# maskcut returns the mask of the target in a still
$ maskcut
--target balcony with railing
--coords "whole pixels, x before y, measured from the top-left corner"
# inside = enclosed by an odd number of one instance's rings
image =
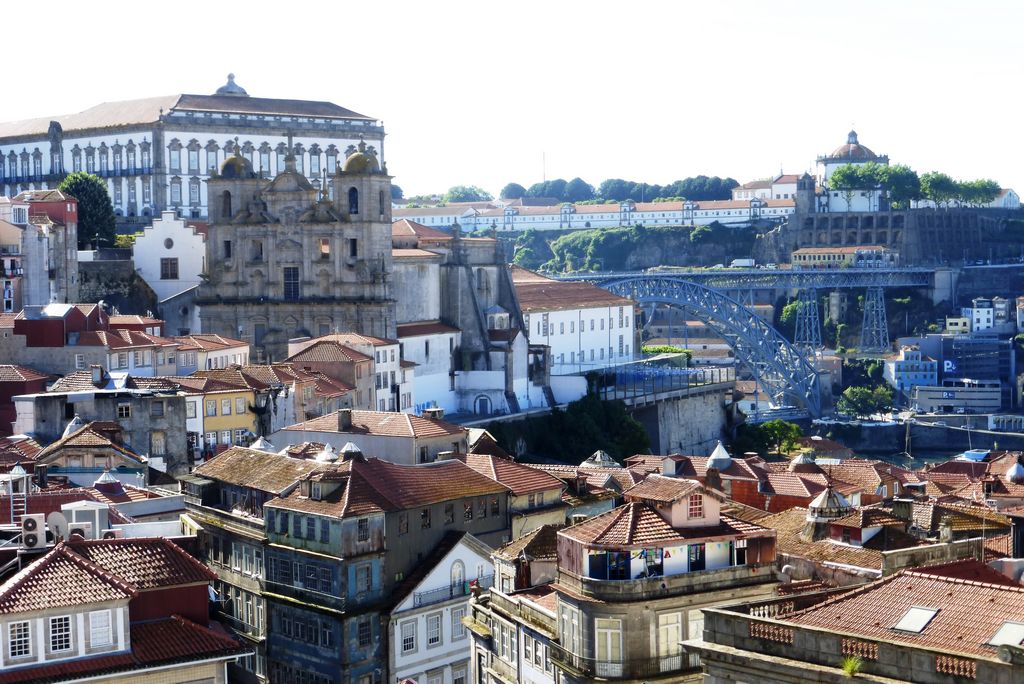
[[[443,602],[456,598],[470,596],[471,582],[465,582],[422,592],[414,592],[414,607],[420,607]],[[481,589],[490,589],[493,585],[494,575],[483,575],[475,581]]]
[[[630,579],[598,579],[587,577],[579,577],[563,571],[559,573],[559,583],[590,597],[613,602],[642,601],[673,595],[692,594],[775,582],[775,562],[771,562],[755,563],[704,570],[684,572],[670,575],[660,575]]]
[[[619,660],[609,660],[584,657],[573,653],[554,643],[550,643],[550,656],[557,669],[561,669],[576,677],[622,680],[643,679],[666,677],[678,678],[686,674],[698,674],[701,670],[700,657],[693,654],[683,654]]]

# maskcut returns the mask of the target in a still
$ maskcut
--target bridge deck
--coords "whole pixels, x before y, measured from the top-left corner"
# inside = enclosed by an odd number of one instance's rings
[[[926,268],[884,269],[864,268],[816,269],[722,269],[718,270],[706,269],[695,270],[667,268],[637,272],[618,272],[577,274],[558,276],[559,280],[588,281],[601,285],[619,280],[678,280],[697,283],[706,287],[721,290],[774,289],[833,289],[883,287],[932,287],[936,269]]]

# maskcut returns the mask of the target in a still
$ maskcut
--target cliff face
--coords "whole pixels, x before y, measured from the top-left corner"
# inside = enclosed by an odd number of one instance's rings
[[[714,224],[700,227],[635,227],[564,232],[558,234],[546,232],[527,232],[516,239],[515,263],[528,268],[539,268],[559,272],[588,271],[634,271],[662,265],[681,266],[710,266],[721,263],[726,265],[733,259],[750,257],[754,242],[754,230],[750,228],[734,228]]]

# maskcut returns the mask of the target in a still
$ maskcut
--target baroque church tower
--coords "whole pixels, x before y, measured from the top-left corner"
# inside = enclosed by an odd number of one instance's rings
[[[361,142],[318,188],[297,170],[293,155],[286,157],[285,169],[269,182],[260,178],[235,145],[235,155],[224,162],[218,174],[207,180],[211,222],[207,235],[205,272],[196,298],[203,331],[246,340],[253,345],[254,359],[265,361],[285,359],[288,339],[346,330],[389,339],[396,336],[395,303],[390,291],[391,261],[391,179],[371,148]]]

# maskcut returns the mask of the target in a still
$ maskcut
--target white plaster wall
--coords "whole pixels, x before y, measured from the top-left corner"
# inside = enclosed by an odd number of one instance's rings
[[[635,353],[632,327],[633,307],[623,306],[623,314],[620,325],[619,307],[596,307],[548,312],[548,328],[545,336],[543,324],[544,311],[532,311],[527,317],[527,335],[530,343],[548,345],[551,349],[552,375],[584,372],[594,369],[631,361]],[[619,354],[619,335],[623,335],[623,351]]]
[[[155,292],[160,301],[201,283],[199,275],[205,268],[205,242],[202,236],[186,225],[184,220],[176,218],[174,211],[164,211],[159,219],[155,219],[152,223],[136,241],[133,250],[133,258],[140,275]],[[160,261],[164,258],[178,258],[178,280],[161,280]],[[166,240],[171,240],[171,247],[166,246]]]

